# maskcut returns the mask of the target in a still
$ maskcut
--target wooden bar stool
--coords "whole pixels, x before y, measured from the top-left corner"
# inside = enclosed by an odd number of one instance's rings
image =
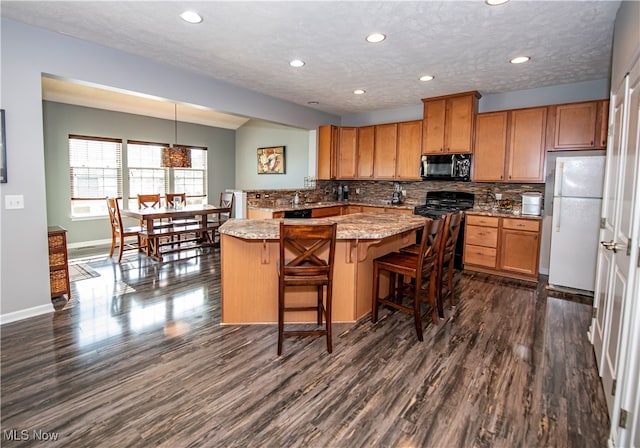
[[[449,298],[451,307],[455,306],[455,297],[453,293],[453,282],[455,250],[460,230],[464,211],[460,211],[452,214],[448,220],[446,231],[446,238],[443,239],[438,266],[438,295],[439,313],[443,318],[443,303],[445,298],[442,294],[443,286],[446,290],[446,294]],[[446,268],[446,281],[444,272]]]
[[[279,249],[280,253],[278,265],[279,286],[278,307],[278,355],[282,355],[283,337],[294,336],[326,335],[328,353],[332,353],[331,324],[331,314],[333,275],[337,224],[290,225],[280,221]],[[324,314],[325,325],[323,329],[299,331],[284,331],[284,317],[286,312],[317,311],[317,325],[321,327]],[[287,306],[285,302],[285,288],[300,286],[314,286],[317,290],[317,296],[316,303],[312,305]],[[326,288],[326,298],[323,303],[323,292]]]
[[[441,244],[438,250],[439,256],[437,263],[437,277],[436,298],[439,317],[444,318],[443,298],[442,291],[443,287],[447,289],[447,293],[450,297],[451,306],[454,306],[453,285],[454,261],[455,249],[463,216],[463,211],[453,213],[449,213],[443,218],[444,224],[443,236],[441,240]],[[415,244],[400,249],[401,252],[417,254],[419,250],[419,245]],[[447,272],[446,285],[444,278],[444,270],[446,266]]]
[[[428,281],[428,289],[426,297],[431,307],[430,313],[433,322],[438,323],[436,296],[438,251],[440,246],[444,228],[443,221],[427,219],[424,226],[421,240],[417,254],[396,252],[379,257],[374,260],[374,279],[372,303],[372,322],[377,323],[379,303],[413,315],[417,337],[419,341],[423,341],[421,303],[425,294],[423,292],[423,280]],[[388,295],[383,298],[379,297],[379,283],[381,271],[388,271],[390,278]],[[402,300],[406,295],[412,299],[412,306],[402,305]],[[411,280],[407,284],[405,281],[406,276]]]

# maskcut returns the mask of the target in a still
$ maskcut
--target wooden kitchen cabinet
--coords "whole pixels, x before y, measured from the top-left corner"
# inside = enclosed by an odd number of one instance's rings
[[[478,114],[475,135],[475,147],[473,161],[472,179],[477,182],[520,182],[535,183],[544,182],[545,144],[546,122],[546,107],[540,107]]]
[[[319,218],[333,216],[337,216],[342,214],[342,206],[333,206],[331,207],[313,208],[311,212],[311,218]]]
[[[343,207],[342,213],[346,215],[347,214],[361,213],[363,210],[362,206],[353,205],[349,205]]]
[[[338,127],[338,142],[336,150],[337,154],[337,179],[356,179],[357,163],[357,133],[358,129],[355,127]]]
[[[544,182],[545,147],[547,116],[547,108],[542,106],[537,108],[518,109],[510,111],[509,141],[507,157],[507,182],[536,183]]]
[[[360,179],[372,179],[374,175],[374,126],[365,126],[358,128],[357,155],[357,177]]]
[[[502,225],[501,244],[499,269],[503,271],[529,276],[537,278],[540,246],[540,220],[533,220],[502,218]]]
[[[537,281],[540,247],[540,227],[541,221],[537,219],[517,218],[493,217],[468,214],[466,218],[463,260],[464,258],[465,269],[501,275],[526,280]]]
[[[395,177],[399,180],[421,180],[420,175],[420,162],[422,139],[422,120],[399,122],[398,127],[396,166]]]
[[[376,125],[374,130],[375,134],[374,139],[374,179],[395,179],[396,157],[397,144],[398,126],[396,122],[388,124]]]
[[[502,112],[482,113],[477,115],[475,131],[475,143],[473,161],[472,180],[480,182],[484,181],[497,182],[505,181],[506,162],[508,139],[508,111],[500,111]]]
[[[606,149],[608,140],[608,129],[609,107],[609,100],[603,100],[599,102],[599,112],[597,118],[597,128],[596,145],[596,149]]]
[[[549,150],[553,151],[562,150],[579,150],[602,149],[606,148],[606,140],[608,124],[608,100],[601,100],[549,106],[548,137]]]
[[[337,173],[337,157],[338,127],[331,125],[326,125],[318,127],[317,160],[317,179],[322,180],[331,180],[336,179]]]
[[[49,269],[50,271],[50,286],[51,298],[60,297],[66,295],[70,300],[70,286],[68,262],[67,243],[66,236],[67,230],[59,226],[50,226],[48,230]]]
[[[496,268],[497,254],[498,236],[499,218],[473,215],[467,215],[465,222],[465,237],[463,257],[463,263],[466,265],[480,266],[492,269]]]
[[[478,92],[473,91],[454,95],[423,99],[424,106],[423,125],[423,134],[422,153],[427,154],[456,153],[472,153],[475,121],[478,103],[480,96]]]

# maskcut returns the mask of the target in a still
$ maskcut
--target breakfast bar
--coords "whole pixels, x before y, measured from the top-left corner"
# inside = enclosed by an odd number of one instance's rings
[[[220,227],[221,242],[222,324],[277,323],[278,277],[276,264],[279,257],[279,224],[282,219],[231,219]],[[425,217],[388,213],[357,213],[319,219],[286,219],[288,223],[309,224],[315,222],[337,222],[336,252],[334,272],[333,309],[332,321],[337,322],[355,322],[370,312],[373,280],[373,259],[415,242],[415,232],[424,225]],[[315,297],[315,290],[310,288],[292,294],[293,300],[303,301],[310,297]],[[316,318],[315,312],[303,312],[294,316],[297,322],[314,322]]]

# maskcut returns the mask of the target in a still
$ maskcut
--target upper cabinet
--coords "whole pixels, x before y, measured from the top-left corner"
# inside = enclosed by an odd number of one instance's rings
[[[337,155],[338,127],[331,125],[319,126],[318,132],[317,155],[317,179],[322,180],[329,180],[336,179],[337,175]]]
[[[355,127],[339,127],[338,132],[337,163],[337,179],[355,179],[357,174],[357,133],[358,129]]]
[[[357,157],[358,162],[357,169],[357,177],[360,179],[373,179],[374,173],[373,167],[374,159],[374,126],[365,126],[358,128]]]
[[[487,181],[496,182],[520,182],[535,183],[544,182],[545,140],[547,112],[547,107],[540,107],[478,114],[475,135],[475,151],[473,159],[473,180],[479,182]]]
[[[520,109],[510,111],[511,116],[509,141],[507,182],[544,182],[545,144],[545,139],[547,119],[547,107],[540,107],[536,108]]]
[[[374,179],[395,179],[396,155],[397,143],[398,127],[397,123],[377,125],[374,128]]]
[[[473,153],[473,136],[479,96],[478,92],[473,91],[460,94],[424,99],[423,136],[422,152],[426,154],[455,153]]]
[[[578,150],[601,149],[606,148],[608,112],[608,99],[607,100],[593,101],[549,106],[549,117],[547,142],[549,150]]]
[[[475,181],[485,181],[500,182],[505,180],[506,161],[508,138],[508,111],[500,111],[502,112],[482,113],[477,115],[475,131],[475,144],[473,160],[473,174],[472,179]]]
[[[422,120],[417,120],[398,123],[397,153],[396,156],[396,179],[401,180],[420,180],[420,162],[422,139]]]

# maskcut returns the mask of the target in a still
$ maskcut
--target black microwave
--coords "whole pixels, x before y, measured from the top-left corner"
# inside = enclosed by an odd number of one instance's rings
[[[461,181],[470,181],[471,161],[471,154],[445,154],[443,155],[421,155],[421,162],[420,171],[422,180],[438,180]]]

